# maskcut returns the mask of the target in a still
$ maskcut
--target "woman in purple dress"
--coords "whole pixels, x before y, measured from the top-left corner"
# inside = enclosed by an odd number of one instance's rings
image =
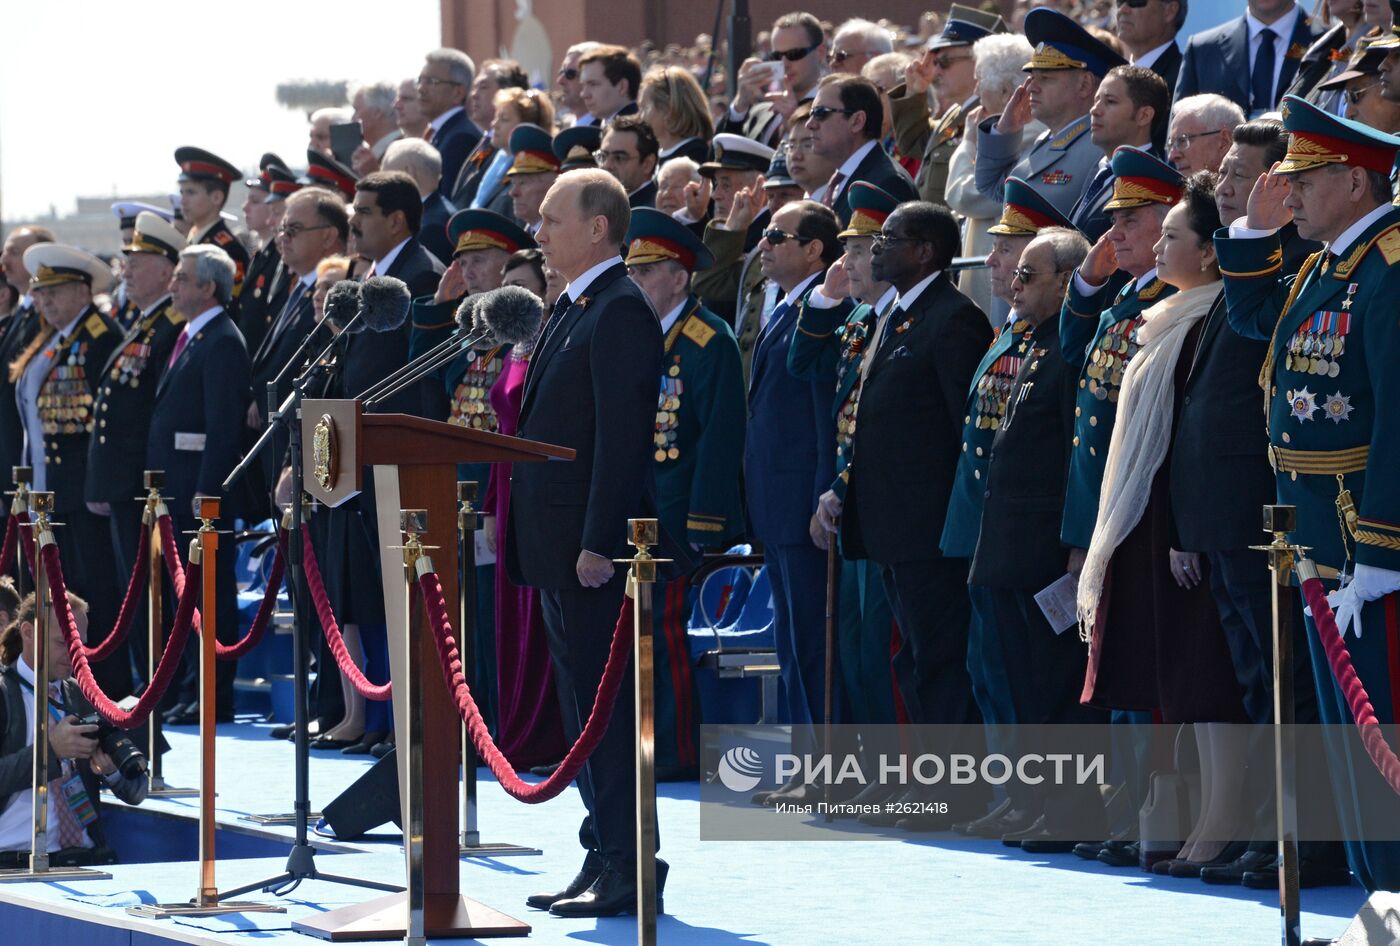
[[[496,568],[495,603],[497,642],[498,713],[496,743],[516,770],[560,762],[566,748],[537,590],[512,584],[504,567]],[[531,347],[515,346],[487,396],[497,416],[500,434],[516,435]],[[505,530],[510,498],[510,464],[495,463],[492,468],[483,507],[486,542],[501,562],[508,536]],[[547,292],[543,258],[538,250],[529,249],[514,253],[504,265],[503,285],[518,285],[546,299],[546,312],[563,289],[562,280],[550,280]]]

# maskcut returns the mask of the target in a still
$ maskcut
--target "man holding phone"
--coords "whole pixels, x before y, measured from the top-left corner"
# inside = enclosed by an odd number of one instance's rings
[[[765,61],[750,57],[740,68],[737,79],[737,92],[727,115],[720,123],[716,131],[743,135],[772,147],[780,143],[782,127],[799,105],[813,98],[818,84],[826,71],[826,49],[823,30],[817,18],[810,13],[794,12],[778,17],[773,26],[771,43],[772,51]],[[767,91],[780,81],[779,91]]]

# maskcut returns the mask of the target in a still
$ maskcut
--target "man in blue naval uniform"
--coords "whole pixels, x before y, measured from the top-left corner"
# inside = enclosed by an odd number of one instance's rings
[[[745,532],[740,483],[746,416],[746,398],[738,344],[729,325],[702,305],[690,288],[691,274],[711,264],[712,256],[691,229],[660,210],[634,208],[629,229],[626,261],[631,277],[649,298],[659,317],[664,347],[653,444],[658,514],[662,527],[672,538],[696,552],[725,550]],[[698,766],[699,713],[686,634],[695,594],[684,568],[677,579],[657,582],[655,589],[656,755],[658,778],[692,777]]]
[[[1113,221],[1109,231],[1096,244],[1072,278],[1060,319],[1062,356],[1080,372],[1076,394],[1074,435],[1071,441],[1070,468],[1061,539],[1071,549],[1070,570],[1078,574],[1095,525],[1101,485],[1124,371],[1138,348],[1136,337],[1145,310],[1176,291],[1156,278],[1154,250],[1167,209],[1180,199],[1183,183],[1180,173],[1140,150],[1123,147],[1113,154],[1114,196],[1106,206]],[[1113,275],[1120,270],[1131,280],[1114,294]]]
[[[850,189],[851,220],[840,234],[845,252],[830,270],[823,285],[812,289],[802,307],[788,355],[788,370],[798,378],[835,383],[836,476],[813,516],[813,540],[840,541],[835,520],[823,512],[846,499],[847,473],[861,387],[861,360],[879,313],[893,301],[898,292],[887,282],[873,279],[871,246],[883,223],[899,202],[886,192],[867,182],[856,182]],[[838,639],[841,667],[853,724],[892,725],[896,720],[891,667],[891,639],[894,627],[893,612],[883,586],[880,565],[868,559],[842,559],[840,579]],[[898,746],[878,746],[871,729],[862,738],[862,750],[868,765],[878,765],[878,754],[895,752]],[[897,787],[872,781],[869,792],[856,796],[853,805],[887,800]]]
[[[1049,8],[1039,7],[1028,12],[1023,29],[1036,52],[1023,69],[1031,75],[1012,95],[1002,114],[979,123],[975,183],[979,191],[990,199],[1002,202],[1005,179],[1013,175],[1029,183],[1062,213],[1068,215],[1088,186],[1103,152],[1090,138],[1090,108],[1100,81],[1110,69],[1124,64],[1124,60],[1071,19]],[[1024,157],[1020,154],[1022,129],[1034,119],[1048,126]]]
[[[1279,501],[1297,507],[1297,528],[1290,539],[1307,547],[1330,589],[1339,571],[1351,574],[1351,584],[1331,596],[1355,668],[1382,725],[1396,722],[1400,684],[1391,668],[1396,665],[1396,594],[1400,589],[1400,492],[1391,487],[1400,461],[1399,325],[1394,304],[1400,290],[1400,210],[1391,204],[1390,176],[1400,139],[1328,114],[1301,99],[1287,95],[1282,106],[1290,141],[1286,158],[1256,182],[1246,217],[1216,235],[1231,326],[1245,336],[1270,340],[1260,379],[1267,409],[1270,458],[1276,473]],[[1395,801],[1364,752],[1338,738],[1329,750],[1349,866],[1366,890],[1400,890],[1400,844],[1368,839],[1364,812]],[[1309,642],[1323,723],[1347,724],[1353,719],[1309,618]],[[1282,253],[1277,231],[1292,219],[1303,238],[1325,241],[1323,250],[1309,257],[1295,278],[1280,273]]]
[[[991,344],[974,371],[966,402],[961,450],[939,548],[946,557],[971,560],[977,547],[992,440],[1003,423],[1015,378],[1032,344],[1030,322],[1014,312],[1011,321],[998,328]],[[1006,183],[1006,203],[1000,221],[988,230],[994,237],[992,289],[1011,303],[1011,271],[1019,266],[1021,253],[1043,227],[1071,227],[1065,216],[1023,180],[1012,177]],[[1011,691],[1000,646],[984,640],[984,631],[974,602],[969,631],[968,664],[975,699],[987,727],[995,727],[1013,722]],[[1007,833],[1001,825],[993,834]],[[1006,275],[996,271],[1006,267]]]

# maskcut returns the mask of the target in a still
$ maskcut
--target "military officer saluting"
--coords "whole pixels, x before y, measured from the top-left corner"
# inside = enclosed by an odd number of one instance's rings
[[[1297,528],[1290,540],[1308,547],[1329,588],[1339,571],[1350,575],[1350,584],[1330,596],[1352,662],[1382,726],[1395,723],[1400,684],[1396,671],[1396,595],[1400,590],[1400,491],[1393,486],[1400,463],[1400,324],[1395,317],[1400,282],[1400,209],[1391,204],[1390,172],[1400,147],[1400,139],[1332,115],[1290,94],[1281,105],[1290,141],[1285,159],[1255,182],[1246,217],[1216,235],[1231,326],[1243,335],[1271,342],[1260,377],[1265,397],[1271,461],[1276,472],[1279,502],[1297,507]],[[1338,746],[1332,777],[1351,870],[1367,890],[1400,890],[1400,844],[1367,839],[1360,819],[1395,800],[1371,763],[1355,746]],[[1310,618],[1308,637],[1323,724],[1353,722]],[[1302,238],[1325,242],[1323,250],[1307,258],[1296,278],[1282,274],[1278,230],[1292,220]]]
[[[1035,7],[1025,17],[1024,32],[1036,51],[1023,69],[1030,77],[1013,93],[1001,116],[984,120],[978,127],[975,185],[989,199],[1002,201],[1004,180],[1013,175],[1027,182],[1065,214],[1069,214],[1089,184],[1103,152],[1090,140],[1090,109],[1099,83],[1109,70],[1126,62],[1068,16],[1046,7]],[[1034,119],[1048,127],[1023,158],[1020,151],[1022,130]]]
[[[999,327],[988,350],[976,368],[967,394],[961,450],[939,548],[946,557],[971,559],[977,549],[992,443],[1006,418],[1011,395],[1024,360],[1034,347],[1034,324],[1022,314],[1012,313],[1011,321]],[[987,230],[1007,245],[1005,257],[1013,271],[1018,267],[1022,251],[1043,228],[1073,228],[1065,216],[1025,182],[1013,177],[1005,183],[1006,203],[1000,221]],[[1002,726],[1014,721],[1014,709],[1001,647],[986,641],[978,610],[974,605],[969,632],[968,664],[975,698],[987,726]],[[1004,280],[1007,303],[1011,303],[1010,274]],[[972,830],[979,833],[990,825],[985,822]],[[1005,825],[998,825],[994,834],[1004,833]]]
[[[692,273],[713,263],[711,254],[689,228],[662,211],[642,207],[632,211],[626,259],[630,276],[648,297],[659,316],[664,340],[663,374],[659,382],[653,449],[658,517],[669,536],[697,551],[723,551],[745,532],[740,483],[746,413],[746,393],[738,345],[730,325],[703,306],[690,287]],[[698,707],[686,634],[695,594],[687,575],[657,584],[654,632],[656,647],[657,767],[666,778],[692,777],[698,764]]]
[[[222,215],[232,182],[242,177],[238,167],[206,150],[186,145],[175,151],[174,156],[181,172],[178,178],[181,214],[189,224],[188,245],[207,243],[221,247],[233,260],[236,267],[234,298],[238,296],[250,259],[248,251],[231,231]]]
[[[827,494],[844,504],[862,376],[862,363],[880,312],[892,303],[898,291],[887,282],[875,280],[871,272],[872,244],[899,201],[867,181],[852,183],[848,199],[852,214],[848,227],[838,234],[844,244],[844,255],[831,267],[823,285],[814,288],[803,304],[788,355],[789,372],[801,379],[835,381],[836,476]],[[882,582],[880,565],[868,559],[841,560],[838,634],[839,660],[853,724],[892,725],[896,720],[890,662],[893,613]],[[820,507],[813,515],[812,537],[822,545],[838,539],[833,518],[823,517]],[[882,801],[894,794],[894,787],[876,783],[852,800],[856,805]],[[877,766],[879,752],[893,753],[897,746],[879,746],[869,733],[861,744],[868,765]]]
[[[66,582],[88,598],[92,646],[113,627],[118,609],[118,581],[109,550],[111,539],[106,518],[89,510],[83,498],[89,439],[95,428],[94,404],[102,370],[120,339],[120,332],[93,306],[93,294],[108,291],[113,279],[108,265],[81,249],[56,243],[30,245],[23,255],[24,268],[34,277],[30,290],[44,323],[40,331],[10,367],[25,435],[25,460],[33,469],[33,489],[54,492],[55,521],[65,523],[59,548]],[[94,674],[105,692],[118,699],[132,692],[129,669],[124,654],[120,665],[110,659],[94,665]]]
[[[1077,575],[1094,529],[1103,475],[1124,372],[1138,349],[1137,335],[1144,311],[1176,291],[1156,278],[1154,250],[1166,212],[1181,198],[1184,181],[1176,170],[1137,148],[1120,147],[1110,162],[1115,176],[1113,197],[1105,205],[1113,225],[1097,242],[1072,278],[1060,318],[1062,356],[1080,372],[1076,393],[1075,422],[1061,539],[1071,549],[1070,570]],[[1113,295],[1113,274],[1121,269],[1131,280]]]
[[[999,15],[955,3],[950,8],[942,33],[931,40],[921,60],[910,67],[906,74],[906,82],[890,91],[891,113],[899,152],[905,155],[922,154],[922,161],[915,182],[921,200],[944,204],[950,158],[963,138],[967,116],[979,104],[971,45],[985,36],[1006,31],[1005,23]],[[935,119],[929,114],[927,90],[931,87],[945,111]]]
[[[143,505],[134,500],[143,494],[146,444],[156,387],[186,320],[171,304],[170,281],[186,239],[173,225],[150,211],[138,214],[130,241],[125,247],[128,296],[139,316],[101,368],[94,406],[96,426],[88,442],[85,497],[89,510],[108,517],[119,589],[124,586],[135,564],[133,558],[139,543]],[[139,633],[131,637],[138,669],[145,670],[147,637]],[[125,660],[127,651],[123,645],[113,659]]]

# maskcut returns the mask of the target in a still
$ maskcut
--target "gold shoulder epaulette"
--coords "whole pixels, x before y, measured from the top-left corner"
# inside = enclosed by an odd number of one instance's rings
[[[1375,245],[1380,251],[1387,265],[1395,265],[1400,259],[1400,223],[1382,232],[1375,240]]]
[[[716,330],[708,325],[700,317],[692,315],[686,321],[682,328],[682,334],[701,348],[705,347],[715,334]]]
[[[186,317],[171,305],[166,305],[162,313],[163,317],[173,325],[181,325],[187,321]]]
[[[84,323],[84,330],[94,339],[101,337],[108,329],[107,325],[99,313],[94,312]]]

